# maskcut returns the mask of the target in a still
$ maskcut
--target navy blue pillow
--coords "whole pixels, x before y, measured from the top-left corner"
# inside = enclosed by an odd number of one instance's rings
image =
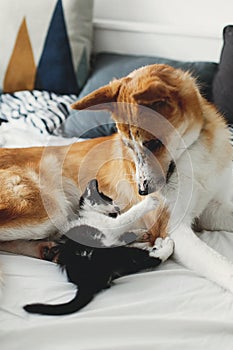
[[[211,62],[185,62],[156,57],[125,55],[106,53],[100,53],[95,56],[92,73],[91,75],[79,96],[81,98],[99,87],[107,84],[114,78],[120,78],[128,74],[132,71],[140,67],[151,64],[160,63],[168,64],[176,68],[180,68],[191,71],[197,78],[200,85],[202,94],[210,101],[212,100],[212,81],[217,70],[218,64]],[[75,136],[80,137],[90,138],[109,135],[116,131],[115,125],[112,120],[109,113],[104,111],[72,111],[70,116],[63,125],[63,135],[69,137]]]

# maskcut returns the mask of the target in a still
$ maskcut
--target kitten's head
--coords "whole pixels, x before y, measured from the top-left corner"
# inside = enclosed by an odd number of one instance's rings
[[[98,183],[96,179],[92,179],[88,184],[85,191],[81,197],[80,198],[80,209],[85,210],[94,210],[98,212],[112,217],[116,217],[119,214],[120,210],[114,203],[112,199],[101,192],[99,191],[98,187]]]

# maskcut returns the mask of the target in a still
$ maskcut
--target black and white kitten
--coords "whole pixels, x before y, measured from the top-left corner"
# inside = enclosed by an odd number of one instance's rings
[[[168,258],[172,254],[174,246],[173,241],[169,238],[164,239],[158,238],[154,247],[149,247],[144,244],[143,249],[136,247],[125,245],[134,241],[142,234],[142,230],[135,230],[131,227],[135,225],[135,221],[139,219],[146,213],[156,208],[158,201],[156,197],[148,196],[143,201],[137,204],[125,213],[120,215],[119,210],[114,204],[111,199],[98,191],[98,185],[96,180],[92,180],[88,185],[86,190],[80,200],[80,218],[76,221],[72,223],[72,227],[67,231],[66,235],[61,238],[54,247],[45,251],[45,259],[56,261],[62,268],[66,270],[69,281],[77,285],[78,287],[75,297],[70,301],[66,303],[54,305],[46,304],[30,304],[25,306],[24,309],[29,312],[50,315],[60,315],[69,314],[78,311],[89,303],[93,298],[95,294],[104,289],[110,287],[113,280],[124,275],[135,273],[141,270],[155,267]],[[116,218],[111,217],[117,215]]]

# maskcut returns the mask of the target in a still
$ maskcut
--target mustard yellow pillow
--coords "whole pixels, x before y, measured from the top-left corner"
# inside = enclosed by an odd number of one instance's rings
[[[23,90],[34,90],[32,89],[51,91],[58,93],[78,93],[84,84],[87,78],[89,69],[89,59],[91,50],[92,24],[93,0],[42,0],[38,1],[26,0],[10,0],[8,1],[0,0],[0,19],[1,27],[5,29],[0,31],[0,89],[3,92],[13,92]]]

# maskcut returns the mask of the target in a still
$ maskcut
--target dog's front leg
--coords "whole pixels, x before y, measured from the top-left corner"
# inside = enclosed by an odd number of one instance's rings
[[[149,236],[149,240],[152,246],[154,245],[155,240],[159,237],[160,237],[164,239],[168,236],[170,216],[170,212],[168,206],[165,205],[165,203],[161,203],[156,210],[145,215],[144,219],[145,225],[148,231]]]
[[[174,241],[175,245],[174,256],[175,259],[184,266],[192,270],[201,275],[214,282],[225,289],[231,291],[233,294],[233,263],[210,247],[198,238],[192,230],[187,224],[183,223],[172,232],[171,232],[170,236]]]
[[[210,201],[200,216],[198,224],[200,229],[220,231],[224,230],[225,231],[233,232],[233,203],[232,180],[232,164],[231,162],[225,170],[222,176],[218,182],[219,189],[215,195]]]
[[[223,203],[218,200],[212,200],[202,214],[199,219],[199,223],[198,224],[202,230],[203,229],[213,231],[226,231],[233,232],[233,205],[231,202],[227,202]]]

